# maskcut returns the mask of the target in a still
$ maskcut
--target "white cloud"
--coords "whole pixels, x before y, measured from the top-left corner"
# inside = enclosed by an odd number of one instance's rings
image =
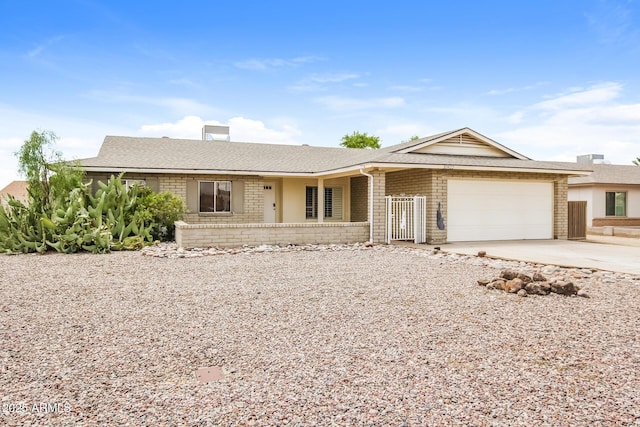
[[[422,123],[406,122],[401,123],[395,123],[376,130],[374,135],[379,135],[383,142],[383,146],[388,146],[400,143],[400,142],[405,141],[415,135],[422,137],[429,136],[438,132],[426,126]]]
[[[349,80],[355,79],[360,77],[360,75],[355,73],[327,73],[323,74],[312,74],[308,79],[308,80],[319,83],[339,83],[344,81]]]
[[[301,56],[287,59],[281,58],[271,58],[255,59],[255,58],[234,62],[234,66],[241,69],[260,71],[266,71],[286,67],[294,67],[303,64],[317,62],[323,60],[323,58],[315,56]]]
[[[269,128],[261,121],[240,117],[229,118],[230,133],[233,140],[238,141],[256,142],[261,143],[286,144],[292,145],[300,143],[297,140],[302,134],[295,126],[283,124],[280,129],[275,129]]]
[[[524,112],[520,111],[519,111],[510,115],[508,118],[509,123],[518,124],[522,122],[524,117]]]
[[[595,3],[595,9],[585,14],[589,25],[591,29],[598,37],[600,42],[608,44],[611,43],[627,45],[636,42],[639,34],[633,23],[633,14],[631,9],[626,7],[625,4],[630,4],[630,1],[624,2],[613,0],[601,0]]]
[[[315,101],[328,109],[340,112],[349,112],[376,109],[391,109],[401,107],[405,105],[405,100],[401,97],[371,98],[366,99],[352,98],[333,95],[332,96],[328,96],[316,98]]]
[[[328,89],[328,84],[335,84],[359,78],[361,75],[354,73],[335,73],[313,74],[308,77],[297,82],[289,87],[290,90],[297,92],[324,91]]]
[[[406,92],[419,92],[424,91],[425,88],[421,86],[401,85],[395,85],[389,87],[389,90],[401,91]]]
[[[201,87],[190,79],[185,77],[181,77],[183,78],[173,79],[169,80],[169,83],[174,85],[190,87]]]
[[[58,36],[52,37],[46,40],[29,51],[27,52],[26,56],[31,59],[36,59],[41,56],[42,53],[50,47],[56,44],[62,40],[65,36],[60,35]]]
[[[187,115],[192,114],[209,115],[219,113],[217,109],[193,99],[174,97],[154,97],[128,94],[116,91],[96,90],[88,92],[87,96],[92,99],[105,102],[128,104],[134,103],[167,108],[175,115]]]
[[[503,95],[516,92],[519,92],[532,90],[544,85],[548,84],[548,82],[538,82],[534,84],[518,87],[513,87],[502,89],[495,89],[491,90],[486,93],[488,95]]]
[[[627,164],[640,155],[640,104],[616,102],[622,93],[623,87],[620,83],[609,82],[581,89],[573,88],[568,92],[535,104],[525,110],[514,113],[511,117],[511,122],[523,125],[513,130],[499,133],[495,136],[507,145],[536,159],[574,161],[577,155],[593,153],[604,154],[606,159],[614,163]]]
[[[262,121],[254,120],[241,117],[234,117],[229,119],[227,123],[223,123],[213,120],[205,120],[198,116],[186,116],[176,122],[170,122],[158,124],[151,124],[141,126],[137,133],[142,136],[156,136],[154,137],[166,136],[175,138],[194,139],[201,139],[201,132],[204,124],[217,125],[228,125],[230,129],[231,141],[282,144],[296,144],[300,143],[295,139],[302,134],[294,125],[282,124],[279,129],[267,127]]]
[[[534,108],[542,110],[558,110],[563,108],[567,108],[579,106],[588,105],[610,101],[618,97],[622,89],[622,84],[614,82],[608,82],[592,86],[586,89],[573,89],[571,93],[558,95],[546,101],[543,101],[533,106]]]

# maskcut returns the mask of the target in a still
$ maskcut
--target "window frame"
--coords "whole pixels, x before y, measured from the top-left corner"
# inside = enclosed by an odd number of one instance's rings
[[[232,214],[233,204],[232,197],[233,199],[233,192],[232,190],[233,184],[231,180],[198,180],[198,214]],[[213,210],[203,210],[202,203],[203,196],[202,189],[202,184],[213,184],[212,205]],[[228,210],[217,210],[218,196],[218,192],[221,183],[228,184]]]
[[[342,186],[325,186],[324,189],[325,194],[323,212],[324,214],[323,218],[330,220],[342,220],[343,216],[342,208],[343,204],[343,200],[340,200],[339,207],[339,212],[335,209],[337,204],[334,201],[334,197],[338,196],[342,199],[343,195],[343,190]],[[305,220],[318,220],[318,186],[308,185],[305,188]],[[311,190],[311,194],[309,194],[309,190]]]
[[[124,179],[125,188],[128,190],[135,185],[139,186],[140,188],[145,187],[146,187],[146,179]]]
[[[627,217],[627,205],[628,207],[627,199],[628,195],[627,191],[605,191],[605,216],[610,217]],[[622,208],[622,213],[618,213],[618,208]],[[620,207],[619,202],[619,198],[621,198],[622,204]]]

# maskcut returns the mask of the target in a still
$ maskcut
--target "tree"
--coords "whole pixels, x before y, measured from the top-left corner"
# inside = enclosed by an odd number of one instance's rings
[[[408,139],[401,142],[405,143],[403,142],[409,142],[414,141],[419,139],[421,138],[417,135],[413,135]]]
[[[640,166],[640,157],[637,157],[636,159],[631,162],[637,166]]]
[[[61,153],[52,149],[58,138],[54,132],[46,131],[33,131],[28,139],[23,144],[16,154],[19,166],[19,172],[23,174],[28,182],[29,202],[35,212],[48,214],[56,201],[66,198],[71,190],[81,185],[84,172],[81,168],[63,161]]]
[[[380,149],[380,138],[376,136],[370,135],[366,133],[362,133],[355,131],[351,134],[344,135],[340,144],[340,145],[347,148],[363,148]]]

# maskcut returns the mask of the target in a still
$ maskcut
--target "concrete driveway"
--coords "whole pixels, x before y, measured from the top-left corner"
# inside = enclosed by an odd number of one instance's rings
[[[471,242],[451,243],[440,245],[441,250],[461,254],[474,255],[483,250],[490,257],[557,265],[567,267],[591,268],[624,273],[640,274],[640,239],[602,236],[591,236],[585,241],[539,240],[513,241]]]

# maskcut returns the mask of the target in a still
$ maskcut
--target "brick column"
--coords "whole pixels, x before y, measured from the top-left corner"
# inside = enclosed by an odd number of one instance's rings
[[[554,183],[554,239],[567,240],[568,238],[568,180],[567,176],[560,176]]]
[[[385,241],[386,213],[385,194],[386,189],[385,178],[385,171],[372,171],[371,174],[373,177],[373,239],[374,243],[384,243]]]
[[[447,213],[447,181],[443,172],[437,171],[432,171],[430,198],[428,195],[427,204],[427,243],[432,244],[441,244],[446,243],[447,239],[448,216]],[[437,215],[438,205],[440,205],[440,209],[444,222],[445,226],[444,230],[440,230],[437,226]]]

